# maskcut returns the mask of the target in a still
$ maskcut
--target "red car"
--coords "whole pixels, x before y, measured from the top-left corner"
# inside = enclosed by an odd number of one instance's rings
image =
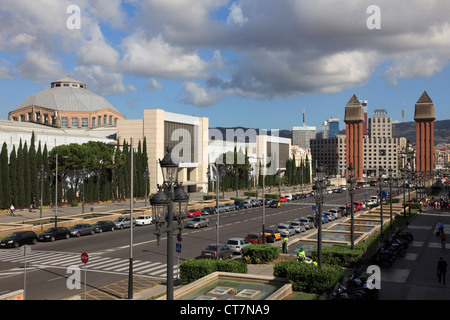
[[[358,211],[363,209],[363,206],[361,202],[353,202],[354,209],[356,206],[356,210]]]
[[[262,244],[262,235],[253,233],[252,234],[248,234],[245,238],[246,241],[252,244]]]
[[[187,211],[186,215],[191,218],[194,217],[201,216],[202,212],[200,209],[189,209],[191,210]]]
[[[285,197],[280,197],[278,200],[281,202],[287,202],[287,198]]]

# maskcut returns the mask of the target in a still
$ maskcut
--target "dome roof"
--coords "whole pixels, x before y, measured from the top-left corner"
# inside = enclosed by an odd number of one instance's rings
[[[16,110],[33,105],[60,111],[74,111],[89,112],[107,109],[111,109],[118,112],[106,99],[86,89],[86,85],[84,83],[68,77],[51,83],[51,88],[30,96],[21,103],[16,109]]]

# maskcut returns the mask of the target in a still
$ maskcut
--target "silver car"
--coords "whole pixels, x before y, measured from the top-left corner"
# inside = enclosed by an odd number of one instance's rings
[[[200,228],[204,226],[208,227],[209,225],[209,219],[204,217],[195,217],[186,223],[185,227],[188,228]]]
[[[299,221],[291,221],[290,224],[290,226],[294,228],[296,233],[306,232],[306,228],[305,225],[304,225]]]
[[[250,243],[246,240],[243,238],[231,238],[227,240],[226,245],[228,247],[232,250],[233,250],[233,252],[238,254],[241,253],[241,249],[246,246],[250,245]]]
[[[295,231],[293,227],[291,227],[287,224],[279,224],[277,228],[277,230],[280,234],[282,236],[290,236],[295,234]]]
[[[129,228],[131,225],[129,216],[122,216],[120,217],[119,217],[114,220],[115,228],[116,229],[118,229]],[[133,226],[137,225],[136,224],[136,221],[134,217],[133,218]]]

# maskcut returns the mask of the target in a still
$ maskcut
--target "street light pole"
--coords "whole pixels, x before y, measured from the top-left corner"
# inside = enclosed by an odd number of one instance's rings
[[[383,235],[383,198],[382,189],[384,181],[383,178],[384,169],[380,165],[379,170],[379,177],[378,181],[379,185],[380,205],[380,217],[381,227],[380,231],[382,237]]]
[[[393,175],[393,170],[394,169],[390,168],[388,170],[389,175],[388,176],[389,191],[390,207],[390,226],[392,230],[393,228],[393,218],[392,201],[392,193]]]
[[[317,206],[318,214],[317,220],[318,222],[317,244],[318,258],[318,267],[320,271],[322,268],[322,207],[324,199],[324,191],[326,188],[323,181],[324,175],[323,170],[324,169],[320,166],[316,168],[316,179],[315,183],[313,187],[315,200]]]
[[[83,170],[82,173],[83,186],[82,203],[82,213],[85,213],[85,172],[86,168],[84,165],[82,169]]]
[[[350,164],[349,169],[348,167],[349,177],[348,181],[349,185],[350,201],[351,202],[350,206],[351,208],[350,212],[351,216],[351,248],[353,251],[354,247],[354,203],[353,205],[354,199],[354,194],[356,182],[356,180],[354,177],[355,169],[353,165],[354,164]]]

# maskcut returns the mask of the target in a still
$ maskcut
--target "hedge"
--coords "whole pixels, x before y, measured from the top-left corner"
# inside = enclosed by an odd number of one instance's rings
[[[366,249],[365,247],[361,246],[355,246],[353,250],[347,245],[332,245],[331,247],[322,247],[322,261],[324,264],[337,265],[348,268],[349,267],[354,267],[360,263],[363,259]],[[317,248],[312,250],[312,256],[313,260],[317,261]]]
[[[274,276],[286,278],[291,282],[293,291],[301,291],[309,293],[321,294],[332,291],[337,282],[341,280],[343,276],[343,270],[340,266],[334,265],[323,264],[320,270],[317,265],[311,263],[311,264],[296,260],[286,260],[275,264],[274,269]]]
[[[255,264],[259,264],[269,262],[275,260],[279,257],[280,251],[279,247],[266,244],[252,244],[241,249],[241,254],[245,262]]]
[[[245,263],[235,260],[198,259],[191,259],[189,260],[185,260],[180,266],[180,279],[183,284],[187,284],[197,280],[209,274],[217,271],[237,273],[247,273],[247,266]]]

